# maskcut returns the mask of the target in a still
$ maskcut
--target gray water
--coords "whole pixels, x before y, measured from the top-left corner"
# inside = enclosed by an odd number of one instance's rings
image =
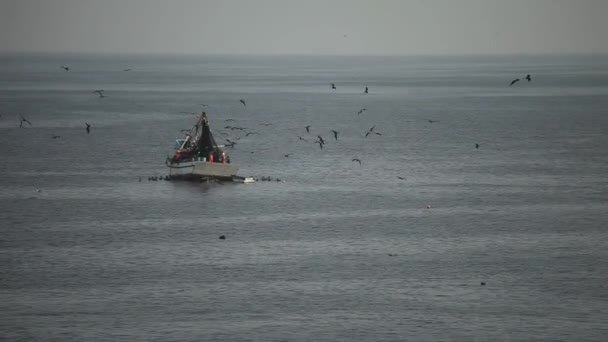
[[[608,56],[380,57],[86,56],[4,55],[0,59],[0,341],[602,341],[608,334]],[[217,140],[241,138],[229,155],[242,176],[270,176],[283,181],[233,184],[148,181],[148,177],[168,174],[163,163],[183,129],[192,126],[200,109],[207,111]],[[19,129],[19,113],[31,121],[33,126]],[[245,132],[225,130],[226,124],[247,127]],[[318,134],[328,142],[322,150],[314,141]],[[93,94],[94,89],[105,89],[106,99]],[[373,126],[381,135],[363,136]],[[518,76],[522,81],[509,88],[510,81]],[[340,131],[337,142],[329,130]],[[87,136],[85,122],[93,125]],[[522,79],[530,72],[532,83]]]

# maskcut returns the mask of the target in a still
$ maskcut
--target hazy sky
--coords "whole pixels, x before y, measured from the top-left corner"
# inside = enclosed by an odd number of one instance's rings
[[[286,53],[323,54],[461,54],[496,53],[608,53],[608,0],[308,0],[50,0],[0,0],[0,51],[100,52],[107,53],[240,53],[267,54]]]

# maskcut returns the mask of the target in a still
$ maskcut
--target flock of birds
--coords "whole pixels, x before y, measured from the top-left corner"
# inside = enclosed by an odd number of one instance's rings
[[[229,134],[226,132],[219,132],[220,135],[224,136],[226,143],[223,145],[233,149],[237,144],[240,139],[240,135],[229,139]],[[223,129],[234,131],[246,131],[245,136],[255,135],[260,133],[253,131],[247,131],[246,127],[227,125]],[[375,130],[376,126],[375,124],[365,132],[364,137],[366,138],[372,135],[382,136],[382,133]],[[323,149],[327,142],[321,135],[316,135],[314,143],[318,145],[320,149]],[[329,131],[333,134],[335,141],[338,141],[339,132],[333,129]],[[361,167],[362,161],[358,157],[352,157],[351,162],[357,162]],[[312,125],[306,125],[304,128],[307,134],[311,134]],[[511,86],[520,81],[520,78],[516,78],[508,85]],[[432,124],[440,122],[439,120],[427,119],[428,123]],[[361,108],[356,115],[360,115],[368,110],[365,108]],[[308,142],[310,140],[298,135],[297,137],[301,141]],[[336,83],[330,83],[331,90],[337,90]],[[524,78],[529,82],[531,82],[531,75],[527,74]],[[365,94],[369,94],[369,87],[365,86],[363,93]],[[244,99],[239,99],[239,101],[243,106],[247,106]],[[236,119],[226,119],[225,122],[234,122]],[[475,149],[479,149],[481,144],[475,143]],[[287,152],[283,157],[287,158],[292,154]],[[263,126],[271,126],[271,123],[262,123]],[[405,180],[405,177],[397,176],[398,179]],[[251,151],[249,153],[253,154],[255,152]],[[181,130],[185,132],[189,130]]]
[[[230,138],[227,132],[220,131],[219,134],[223,136],[226,142],[223,146],[234,149],[241,137],[238,136]],[[223,127],[225,130],[245,132],[246,137],[253,135],[259,134],[257,131],[248,131],[248,128],[239,126],[227,125]],[[376,125],[372,125],[364,134],[364,137],[367,138],[372,135],[382,136],[382,133],[376,130]],[[315,136],[313,142],[318,145],[320,149],[323,149],[327,142],[320,134]],[[337,142],[340,132],[333,129],[329,131]],[[315,134],[311,132],[312,125],[307,125],[303,127],[308,135]],[[350,162],[357,163],[361,166],[363,162],[357,157],[353,157]],[[306,142],[310,142],[310,140],[302,136],[298,135],[298,140]],[[516,78],[508,85],[511,86],[520,81],[520,78]],[[428,123],[432,124],[440,122],[439,120],[427,119]],[[362,108],[357,112],[357,116],[362,114],[368,109]],[[337,90],[337,87],[335,83],[330,83],[331,90]],[[531,75],[527,74],[524,79],[531,83]],[[365,86],[363,93],[365,94],[369,94],[369,87]],[[239,101],[243,106],[247,106],[247,105],[244,99],[239,99]],[[282,154],[285,158],[289,158],[293,154],[289,153]],[[237,121],[234,119],[225,119],[225,123]],[[474,148],[479,150],[480,144],[475,142]],[[272,126],[272,123],[261,123],[262,126]],[[398,179],[405,180],[406,178],[401,176],[397,176]],[[256,152],[250,151],[248,152],[252,154]],[[189,130],[181,130],[185,132]]]
[[[218,133],[225,137],[226,142],[225,146],[233,149],[237,145],[237,141],[240,140],[240,136],[231,139],[227,137],[229,134],[225,132]],[[328,143],[321,135],[316,135],[314,143],[318,145],[321,150]],[[382,133],[375,130],[376,126],[375,124],[365,132],[364,137],[366,138],[372,135],[382,136]],[[19,128],[31,127],[32,123],[22,115],[18,115],[20,119]],[[227,125],[223,129],[234,131],[244,131],[248,128],[237,126]],[[106,98],[104,89],[97,89],[92,92],[96,94],[101,98]],[[331,132],[335,140],[338,141],[339,132],[332,129]],[[514,78],[508,86],[512,86],[521,81],[521,78]],[[88,135],[91,131],[91,125],[85,122],[85,130]],[[246,137],[260,133],[253,131],[246,131],[245,134]],[[357,163],[361,166],[362,162],[359,158],[355,157],[350,160]],[[311,134],[311,125],[305,125],[306,134]],[[529,73],[523,78],[530,83],[532,79]],[[362,107],[357,113],[358,116],[368,110]],[[63,65],[60,67],[66,72],[70,71],[70,67]],[[245,108],[247,105],[245,99],[239,99],[239,101]],[[301,136],[297,136],[300,141],[309,142],[309,140]],[[332,90],[337,90],[336,84],[331,82],[330,86]],[[365,86],[363,93],[368,95],[369,91],[369,87]],[[438,120],[427,119],[430,124],[439,122]],[[52,139],[58,139],[62,137],[58,135],[52,135]],[[272,126],[272,123],[261,123],[262,126]],[[480,144],[476,142],[475,146],[476,150],[480,148]],[[236,121],[233,119],[226,119],[225,122]],[[287,158],[292,154],[287,153],[283,156]],[[397,176],[398,179],[405,180],[405,177]],[[126,72],[133,70],[129,68],[122,71]],[[251,150],[249,153],[254,154]],[[185,129],[182,131],[190,131]],[[204,103],[202,106],[206,106]]]

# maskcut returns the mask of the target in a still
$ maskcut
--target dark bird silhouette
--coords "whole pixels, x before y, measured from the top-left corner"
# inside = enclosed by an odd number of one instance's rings
[[[259,125],[268,126],[272,126],[272,123],[263,123]]]
[[[362,114],[365,110],[366,112],[366,108],[364,108],[358,111],[358,115]]]
[[[511,80],[510,86],[511,86],[520,81],[520,80],[521,79],[518,78],[514,79],[512,82]]]
[[[400,176],[397,176],[397,178],[401,180],[405,180],[405,178]]]
[[[62,136],[56,135],[52,135],[52,139],[57,139],[61,137]]]
[[[368,94],[368,88],[366,85],[364,92],[366,94]]]
[[[260,134],[257,132],[250,132],[246,133],[246,136],[257,134]]]
[[[480,146],[477,142],[475,145],[476,150],[477,148],[478,150]]]
[[[104,94],[104,90],[96,90],[93,92],[98,94],[100,98],[103,98],[107,96]]]
[[[86,126],[86,130],[87,134],[90,134],[90,129],[91,125],[85,122]]]
[[[529,83],[531,80],[531,75],[529,74],[527,74],[525,78]]]
[[[317,136],[319,140],[322,144],[325,144],[325,142],[323,138],[319,135]]]
[[[66,71],[69,71],[70,68],[66,66],[61,65],[63,66],[60,67]]]
[[[21,120],[20,121],[20,126],[18,127],[23,128],[23,124],[26,123],[30,125],[28,126],[32,126],[31,122],[21,115],[20,116]]]
[[[428,119],[430,120],[426,120],[430,123],[440,122],[438,120],[434,120]]]
[[[220,241],[221,240],[225,240],[226,239],[225,235],[220,235],[222,236],[219,236]]]
[[[288,158],[290,154],[285,154],[284,157]]]
[[[331,88],[335,90],[336,88],[335,84],[333,83],[331,83]]]
[[[356,158],[354,158],[350,161],[354,162],[358,162],[361,167],[361,163],[360,159]]]
[[[129,68],[126,69],[123,69],[124,72],[127,72],[133,70]]]
[[[340,133],[334,130],[331,130],[331,131],[334,135],[336,142],[338,139],[338,133]]]
[[[378,132],[374,132],[374,134],[381,136],[382,134]]]
[[[373,131],[375,127],[375,125],[371,127],[368,131],[367,133],[366,131],[365,137],[368,137],[371,133],[375,133]]]
[[[318,141],[314,141],[319,144],[320,149],[323,149],[323,145],[324,145],[322,141],[320,141],[316,140]]]
[[[244,100],[242,99],[238,100],[245,106],[246,106],[246,104]]]
[[[306,126],[305,126],[307,133],[310,133],[310,127],[312,126],[308,125]]]
[[[303,138],[300,136],[298,136],[299,140],[301,140],[307,142],[308,142],[308,140]]]

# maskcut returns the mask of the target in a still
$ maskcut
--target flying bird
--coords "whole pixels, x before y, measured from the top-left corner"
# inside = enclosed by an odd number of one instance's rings
[[[247,135],[246,136],[252,135],[255,134],[260,134],[257,132],[249,132],[245,134]]]
[[[301,140],[306,142],[309,141],[305,139],[300,136],[298,136],[299,140]]]
[[[368,131],[367,133],[366,131],[365,137],[368,137],[371,133],[375,133],[373,131],[375,127],[375,125],[371,127]]]
[[[438,120],[434,120],[428,119],[427,121],[430,123],[440,122]]]
[[[272,126],[272,123],[263,123],[261,124],[258,125],[268,126]]]
[[[520,80],[521,79],[518,78],[514,79],[512,82],[511,80],[510,86],[511,86],[520,81]]]
[[[310,131],[309,131],[311,126],[310,125],[306,125],[308,126],[305,126],[307,133],[310,133]]]
[[[364,108],[358,111],[358,115],[362,114],[365,110],[366,112],[366,108]]]
[[[352,162],[358,162],[361,167],[361,162],[358,158],[354,158],[353,157]]]
[[[366,94],[368,94],[368,88],[366,85],[364,92]]]
[[[324,145],[322,141],[320,141],[316,140],[318,141],[314,141],[319,144],[320,149],[323,149],[323,145]]]
[[[21,115],[20,116],[21,120],[20,121],[20,126],[18,127],[23,128],[23,123],[27,123],[31,126],[32,126],[31,122]]]
[[[333,83],[331,83],[331,88],[335,90],[336,88],[335,84]]]
[[[129,68],[127,69],[123,69],[124,72],[127,72],[133,70]]]
[[[480,146],[477,142],[475,145],[476,150],[477,148],[478,150]]]
[[[60,67],[66,71],[69,71],[69,67],[65,66],[61,65],[63,66]]]
[[[319,135],[317,136],[319,140],[321,143],[321,144],[325,144],[325,142],[321,136]]]
[[[90,134],[90,129],[91,125],[85,122],[86,126],[86,130],[87,134]]]
[[[245,106],[246,106],[246,104],[244,100],[242,99],[238,100]]]
[[[107,96],[104,94],[104,90],[96,90],[93,92],[98,94],[100,98],[103,98]]]
[[[397,178],[401,180],[405,180],[405,178],[400,176],[397,176]]]
[[[334,130],[331,130],[331,131],[334,135],[336,142],[338,139],[338,133],[340,133]]]
[[[61,137],[62,136],[56,135],[52,135],[52,139],[57,139]]]
[[[285,154],[284,157],[288,158],[290,154]]]
[[[529,83],[531,80],[531,75],[529,74],[527,74],[525,78]]]

